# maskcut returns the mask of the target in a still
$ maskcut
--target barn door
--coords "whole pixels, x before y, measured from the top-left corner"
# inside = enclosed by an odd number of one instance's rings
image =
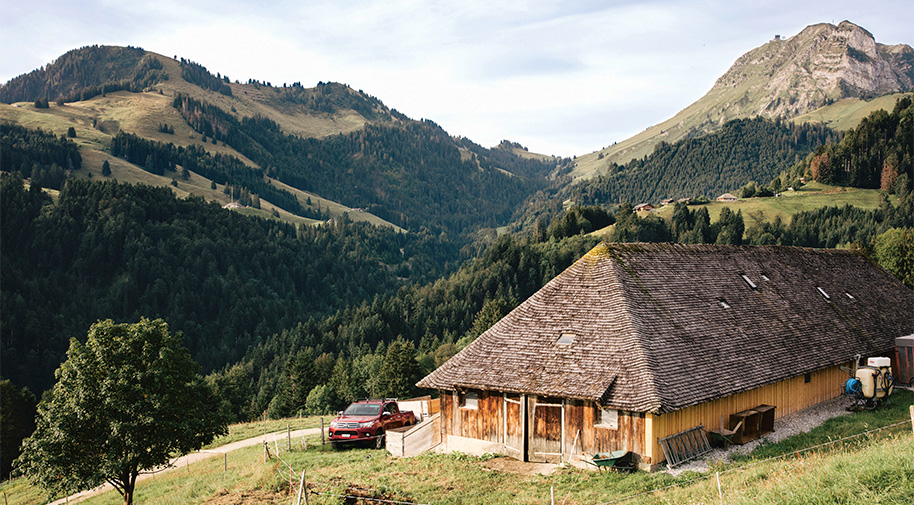
[[[532,406],[528,409],[530,418],[528,437],[528,460],[534,462],[560,463],[563,458],[563,449],[562,445],[564,426],[564,405],[561,399],[553,398],[543,398],[530,396],[529,402]]]
[[[518,395],[505,394],[503,403],[504,407],[503,417],[505,424],[503,433],[505,433],[504,444],[508,455],[515,458],[524,460],[524,426],[525,418],[523,410],[522,397]]]

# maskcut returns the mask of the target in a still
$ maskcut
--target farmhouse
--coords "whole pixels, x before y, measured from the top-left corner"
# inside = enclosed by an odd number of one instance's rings
[[[700,425],[714,429],[724,417],[761,405],[773,406],[777,418],[837,396],[847,375],[838,366],[849,366],[855,356],[889,355],[896,337],[914,333],[914,293],[855,251],[796,248],[655,244],[600,244],[420,382],[419,386],[440,390],[441,439],[445,449],[475,454],[502,453],[522,460],[552,462],[621,449],[633,451],[641,467],[658,466],[665,458],[657,440]]]
[[[654,206],[648,203],[642,203],[633,207],[634,212],[646,211],[650,211],[654,210]]]
[[[716,198],[716,201],[727,202],[733,202],[738,200],[738,198],[734,195],[730,193],[724,193]]]

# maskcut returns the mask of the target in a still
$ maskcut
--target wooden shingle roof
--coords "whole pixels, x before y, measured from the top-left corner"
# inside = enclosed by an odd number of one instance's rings
[[[753,247],[657,244],[600,244],[419,383],[421,387],[450,390],[470,388],[592,400],[622,410],[662,414],[850,361],[856,353],[868,356],[892,349],[896,337],[914,333],[914,293],[857,252],[786,247]]]

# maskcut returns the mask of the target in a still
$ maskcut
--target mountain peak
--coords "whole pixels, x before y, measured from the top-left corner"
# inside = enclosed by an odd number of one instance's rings
[[[914,49],[905,44],[887,45],[878,43],[869,31],[847,20],[836,25],[825,23],[810,25],[789,39],[778,36],[741,56],[717,81],[706,95],[668,120],[645,130],[633,137],[597,152],[578,157],[572,177],[589,177],[605,170],[612,163],[622,164],[650,153],[660,141],[671,143],[689,136],[698,136],[714,131],[729,120],[758,117],[790,119],[845,98],[871,98],[891,93],[907,91],[914,87]]]
[[[726,73],[719,78],[709,94],[720,93],[737,89],[744,91],[744,98],[729,106],[737,113],[770,117],[793,117],[842,98],[875,96],[910,89],[914,80],[914,51],[907,45],[888,46],[877,43],[871,33],[850,21],[843,21],[836,26],[826,23],[808,26],[798,34],[787,39],[777,38],[741,56]]]

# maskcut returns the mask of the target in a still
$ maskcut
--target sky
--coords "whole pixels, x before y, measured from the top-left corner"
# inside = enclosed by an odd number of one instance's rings
[[[309,88],[320,81],[342,82],[376,97],[409,117],[434,120],[452,135],[466,137],[488,148],[507,138],[539,153],[566,156],[586,154],[623,140],[670,117],[705,94],[738,57],[778,35],[791,37],[810,24],[851,21],[871,32],[878,43],[914,45],[914,3],[909,0],[615,1],[449,0],[318,1],[166,0],[0,0],[0,83],[43,66],[69,50],[88,45],[133,45],[167,56],[185,57],[242,83],[252,78],[275,85],[298,82]]]

